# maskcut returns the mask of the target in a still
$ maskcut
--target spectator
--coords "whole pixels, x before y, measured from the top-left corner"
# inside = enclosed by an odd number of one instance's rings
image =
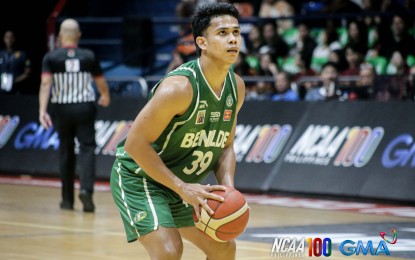
[[[246,42],[246,44],[249,57],[250,56],[258,57],[260,48],[263,46],[264,42],[262,35],[261,30],[259,26],[255,24],[253,24],[251,30],[250,30],[248,35],[248,39]]]
[[[361,86],[359,87],[365,86],[369,86],[373,88],[375,87],[376,79],[376,72],[374,66],[369,63],[364,63],[360,65],[359,70],[359,78],[357,82],[357,86]]]
[[[323,0],[324,6],[322,10],[322,13],[330,13],[330,14],[334,13],[338,14],[345,13],[359,13],[363,10],[362,9],[359,5],[355,3],[357,1],[351,0]]]
[[[321,81],[321,85],[312,89],[308,90],[305,96],[305,101],[321,101],[334,100],[338,100],[340,95],[337,88],[338,72],[337,68],[335,64],[331,62],[327,62],[327,63],[323,65],[322,70],[320,76]]]
[[[345,46],[343,47],[351,46],[349,45],[355,46],[362,51],[365,56],[368,50],[368,32],[367,28],[363,22],[355,20],[353,20],[349,22],[347,29],[347,41]]]
[[[254,76],[256,73],[255,69],[251,67],[250,66],[246,60],[247,55],[246,54],[245,52],[241,51],[240,52],[237,60],[234,64],[234,72],[239,75],[242,76]]]
[[[189,60],[194,59],[197,55],[193,37],[190,24],[186,23],[179,25],[178,36],[175,49],[171,52],[172,58],[166,69],[166,73],[170,72]],[[197,0],[180,0],[176,6],[176,15],[178,18],[182,18],[186,19],[191,17],[197,5]]]
[[[287,44],[280,36],[277,32],[277,30],[276,25],[274,20],[268,20],[263,24],[262,29],[262,36],[264,40],[264,45],[260,48],[259,52],[261,53],[265,53],[269,52],[274,56],[277,58],[280,57],[286,57],[289,51],[289,48]]]
[[[304,22],[300,22],[297,26],[298,32],[298,37],[293,49],[290,53],[295,55],[297,52],[305,53],[303,54],[311,57],[315,48],[317,45],[317,43],[313,37],[311,37],[310,32],[308,25]]]
[[[96,143],[95,139],[96,99],[91,80],[93,77],[100,94],[98,105],[106,106],[110,104],[109,88],[97,59],[92,51],[78,47],[81,34],[78,22],[73,19],[66,19],[61,23],[59,32],[61,47],[46,54],[43,59],[40,91],[39,96],[39,121],[45,129],[52,128],[52,118],[56,127],[60,139],[59,152],[60,159],[59,166],[62,184],[62,200],[60,204],[60,209],[73,210],[74,202],[74,186],[75,170],[79,169],[80,187],[79,197],[83,205],[83,212],[94,212],[95,208],[92,197],[94,191],[95,173],[95,151]],[[79,167],[76,167],[75,142],[76,137],[79,143]],[[47,111],[50,96],[52,115],[51,119]]]
[[[298,71],[294,76],[294,81],[296,81],[300,78],[304,76],[314,76],[318,73],[316,71],[311,68],[311,56],[308,55],[304,52],[300,52],[302,53],[297,53],[295,57],[295,63],[298,69]]]
[[[373,98],[373,94],[377,88],[377,83],[376,81],[377,77],[375,69],[370,63],[362,63],[359,67],[359,75],[358,79],[356,83],[356,87],[351,89],[348,93],[348,101],[359,100],[368,100]]]
[[[410,69],[400,51],[396,50],[398,51],[394,51],[392,55],[389,63],[386,69],[386,74],[389,75],[402,75],[400,76],[408,75],[410,71]]]
[[[329,55],[329,61],[335,63],[337,67],[340,74],[342,74],[349,66],[349,65],[343,50],[341,49],[335,49],[337,50],[332,50]]]
[[[246,100],[248,101],[255,100],[259,101],[266,100],[271,100],[271,96],[274,94],[273,87],[272,83],[264,80],[261,80],[251,87],[248,87],[248,92],[246,95]]]
[[[175,69],[181,65],[182,64],[192,59],[197,56],[196,49],[194,42],[193,35],[189,32],[184,31],[188,27],[181,27],[180,33],[179,34],[181,35],[177,41],[176,46],[176,47],[172,52],[172,58],[168,66],[166,71],[167,73]]]
[[[269,53],[264,53],[260,54],[260,65],[259,70],[257,74],[261,76],[276,76],[279,70],[277,65],[275,56],[272,55],[274,54],[267,52]]]
[[[298,73],[294,74],[293,80],[296,84],[298,93],[301,100],[304,99],[306,93],[308,89],[310,89],[314,86],[316,86],[314,82],[307,80],[303,80],[303,77],[313,77],[317,75],[316,71],[310,67],[311,65],[311,57],[302,52],[301,53],[297,53],[295,57],[296,61],[296,65],[298,69]]]
[[[395,51],[399,51],[402,55],[405,60],[406,60],[409,54],[415,56],[415,40],[413,36],[409,34],[408,29],[409,21],[410,19],[403,15],[395,14],[393,17],[391,25],[392,37],[388,39],[384,44],[380,46],[379,55],[386,57],[388,61],[391,59],[392,55]]]
[[[391,60],[386,70],[387,76],[383,82],[383,92],[379,91],[376,96],[378,100],[386,101],[393,100],[399,100],[406,99],[410,95],[411,89],[411,84],[409,76],[410,74],[410,69],[403,58],[402,54],[398,51],[395,51],[392,55]]]
[[[388,23],[383,19],[380,23],[376,23],[376,24],[373,28],[372,38],[372,42],[370,47],[366,55],[367,58],[371,58],[382,57],[386,59],[387,59],[387,57],[382,55],[388,55],[386,49],[390,48],[393,36],[391,31],[389,27],[390,27],[389,23]]]
[[[378,0],[362,0],[362,4],[361,6],[363,13],[368,13],[375,12],[379,11],[380,7],[380,1]],[[366,26],[368,28],[375,26],[376,26],[376,16],[370,15],[364,16],[364,19],[363,19]]]
[[[1,79],[0,86],[1,84],[0,93],[20,94],[23,93],[30,93],[29,79],[31,71],[31,61],[27,56],[26,52],[15,47],[15,43],[16,39],[13,31],[9,30],[4,33],[3,40],[5,47],[0,53],[0,67]]]
[[[348,45],[345,49],[345,53],[348,66],[346,70],[345,70],[340,74],[343,76],[357,76],[359,73],[359,65],[363,63],[365,56],[365,54],[362,49],[359,48],[362,46],[356,45]]]
[[[292,89],[292,77],[289,73],[282,71],[277,74],[275,78],[275,84],[274,82],[275,92],[270,99],[273,101],[298,101],[299,99],[298,93]]]
[[[293,19],[284,19],[284,17],[290,17],[295,15],[295,11],[293,6],[287,1],[283,0],[263,0],[260,7],[259,14],[259,18],[283,18],[276,21],[279,35],[285,31],[293,27]]]
[[[193,14],[198,2],[197,0],[179,0],[177,4],[176,5],[176,10],[175,8],[176,16],[178,17],[185,18],[189,18]]]
[[[325,29],[320,33],[321,40],[317,41],[318,43],[314,50],[313,49],[312,62],[311,67],[317,71],[320,71],[322,65],[326,63],[329,59],[329,55],[332,50],[341,49],[341,45],[338,39],[338,35],[335,27],[334,26],[333,22],[329,20],[326,25]]]

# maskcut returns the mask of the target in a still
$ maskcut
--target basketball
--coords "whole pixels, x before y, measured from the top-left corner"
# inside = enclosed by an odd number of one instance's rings
[[[245,231],[249,219],[250,209],[242,193],[241,193],[236,189],[229,186],[223,185],[227,187],[225,191],[211,191],[214,193],[224,198],[223,202],[216,201],[208,198],[207,202],[210,208],[214,211],[214,215],[209,215],[205,209],[201,209],[200,219],[198,219],[195,212],[193,210],[193,220],[194,218],[196,228],[205,234],[210,238],[216,241],[225,242],[236,238]]]

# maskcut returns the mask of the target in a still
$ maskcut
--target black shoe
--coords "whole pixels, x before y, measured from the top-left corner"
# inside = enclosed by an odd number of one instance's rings
[[[95,208],[95,206],[92,199],[92,195],[86,191],[82,190],[79,195],[79,199],[80,199],[83,205],[83,211],[86,212],[94,212]]]
[[[60,202],[60,208],[64,210],[73,210],[74,208],[73,209],[73,204],[69,202],[65,201],[61,201],[63,202]]]

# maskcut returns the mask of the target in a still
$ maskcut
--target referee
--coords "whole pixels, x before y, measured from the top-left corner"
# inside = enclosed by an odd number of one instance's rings
[[[99,95],[98,104],[105,107],[110,104],[109,88],[95,54],[90,50],[78,47],[81,34],[78,22],[73,19],[66,19],[61,23],[59,35],[61,47],[46,54],[43,59],[40,90],[39,95],[39,121],[46,130],[52,127],[52,118],[57,130],[60,142],[59,149],[60,162],[59,166],[62,184],[62,200],[60,204],[61,209],[74,210],[74,188],[75,170],[79,170],[80,188],[79,197],[83,205],[83,212],[94,212],[95,208],[92,197],[94,189],[95,175],[95,155],[94,151],[96,146],[95,135],[95,122],[97,110],[95,103],[96,98],[91,79],[95,80]],[[76,165],[75,144],[76,137],[80,146],[79,152],[78,165]],[[49,97],[51,105],[51,117],[47,111]]]

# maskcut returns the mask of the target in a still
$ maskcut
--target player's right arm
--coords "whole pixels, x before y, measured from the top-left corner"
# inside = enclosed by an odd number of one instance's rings
[[[215,185],[210,186],[192,183],[185,183],[168,169],[152,146],[152,144],[161,134],[173,117],[184,114],[191,104],[193,96],[193,90],[187,77],[181,76],[172,76],[164,79],[158,87],[154,95],[139,113],[135,119],[130,130],[125,143],[125,150],[136,162],[151,178],[176,192],[185,201],[194,207],[197,214],[200,212],[199,207],[201,206],[209,212],[214,213],[207,204],[205,199],[209,198],[222,201],[222,197],[209,192],[213,190],[223,190],[223,186]]]

